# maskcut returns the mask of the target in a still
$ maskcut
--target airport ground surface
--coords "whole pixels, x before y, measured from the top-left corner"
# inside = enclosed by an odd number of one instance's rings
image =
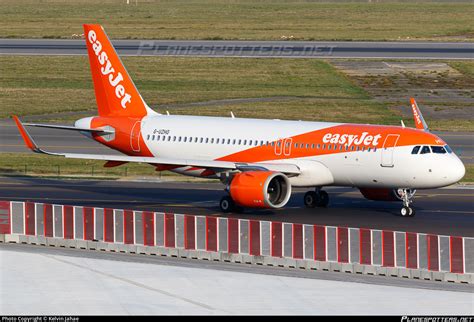
[[[39,246],[8,244],[0,244],[0,265],[2,286],[0,290],[0,313],[11,315],[26,314],[30,315],[45,314],[81,315],[86,314],[240,314],[279,314],[296,315],[319,314],[355,314],[468,315],[474,312],[474,296],[469,285],[453,284],[396,278],[277,268],[270,267],[140,255],[118,254],[68,249],[55,249]],[[341,299],[347,299],[342,306]]]
[[[304,208],[302,200],[305,190],[295,188],[289,203],[284,208],[275,210],[246,210],[242,213],[222,214],[219,209],[218,202],[225,193],[221,184],[204,183],[150,182],[150,180],[138,181],[105,181],[42,179],[30,177],[2,177],[0,181],[0,200],[33,201],[38,202],[140,210],[145,210],[200,215],[225,216],[237,218],[339,226],[368,228],[474,237],[474,189],[467,187],[418,191],[414,206],[417,212],[415,218],[403,218],[399,213],[401,202],[377,202],[364,199],[358,190],[349,188],[327,188],[330,198],[329,208],[318,208],[310,209]]]
[[[459,42],[454,43],[448,42],[362,42],[352,41],[346,42],[288,41],[207,41],[203,40],[187,41],[152,40],[119,40],[112,42],[119,55],[126,56],[164,55],[169,56],[236,57],[282,57],[297,58],[301,57],[310,58],[381,58],[388,59],[392,58],[401,59],[474,59],[474,44],[467,42],[463,43]],[[38,39],[0,39],[0,54],[13,55],[85,55],[86,51],[84,39],[72,40]]]

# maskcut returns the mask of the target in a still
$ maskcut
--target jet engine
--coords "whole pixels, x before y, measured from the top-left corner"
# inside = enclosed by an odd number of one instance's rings
[[[370,200],[381,201],[399,201],[403,200],[402,194],[403,194],[402,189],[377,188],[359,188],[360,191],[365,198]],[[407,192],[410,199],[415,195],[416,191],[415,189],[407,189]]]
[[[287,203],[291,195],[291,186],[289,180],[284,174],[270,171],[246,171],[235,175],[232,179],[228,188],[231,197],[236,204],[243,207],[262,208],[281,208]]]

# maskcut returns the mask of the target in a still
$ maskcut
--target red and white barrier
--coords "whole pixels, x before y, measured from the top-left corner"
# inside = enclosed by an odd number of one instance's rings
[[[433,272],[446,272],[458,274],[474,274],[474,238],[382,230],[325,226],[240,219],[185,215],[145,211],[138,211],[63,205],[55,205],[27,202],[0,202],[0,234],[13,235],[21,235],[133,245],[153,246],[191,250],[322,262],[329,263],[366,265],[373,267],[400,268]]]

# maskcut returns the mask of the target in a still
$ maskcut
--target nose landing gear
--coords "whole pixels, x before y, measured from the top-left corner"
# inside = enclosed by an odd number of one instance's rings
[[[304,199],[304,203],[307,208],[322,207],[327,207],[327,206],[329,202],[329,197],[327,192],[318,188],[314,191],[309,191],[305,194]]]
[[[414,217],[415,215],[415,211],[410,205],[413,201],[414,197],[414,193],[412,190],[408,189],[398,189],[398,193],[403,203],[403,207],[401,208],[400,212],[403,217]]]

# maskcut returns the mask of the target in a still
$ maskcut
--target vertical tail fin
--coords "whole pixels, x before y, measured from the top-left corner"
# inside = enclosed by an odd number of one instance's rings
[[[154,113],[146,104],[139,93],[107,36],[101,25],[85,24],[83,27],[93,81],[99,116],[117,116],[142,117],[151,113]]]

